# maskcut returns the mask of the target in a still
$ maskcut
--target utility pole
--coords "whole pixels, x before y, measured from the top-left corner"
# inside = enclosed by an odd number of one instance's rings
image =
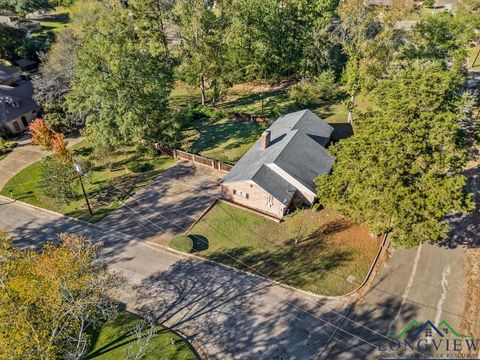
[[[93,215],[92,209],[91,209],[90,205],[84,186],[82,178],[83,172],[83,171],[80,164],[77,162],[76,161],[74,157],[74,167],[78,175],[82,190],[88,209],[91,215]]]
[[[264,92],[260,93],[261,103],[261,114],[263,117],[264,113],[264,93],[262,93]]]

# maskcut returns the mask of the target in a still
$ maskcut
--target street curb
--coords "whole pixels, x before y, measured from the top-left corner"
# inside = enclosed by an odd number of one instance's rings
[[[361,285],[356,289],[348,293],[340,295],[332,296],[321,295],[294,287],[269,278],[261,274],[256,274],[205,258],[192,254],[183,253],[183,252],[175,250],[167,246],[161,245],[150,240],[142,241],[142,242],[176,254],[182,257],[190,257],[202,261],[218,265],[227,269],[241,272],[245,275],[261,277],[275,284],[295,292],[297,292],[320,299],[337,299],[342,298],[355,297],[361,289],[368,281],[378,260],[383,249],[383,243],[380,248],[367,276]],[[42,208],[17,200],[0,195],[0,199],[4,199],[8,201],[17,203],[31,208],[39,212],[46,212],[56,216],[67,218],[71,220],[80,222],[88,226],[92,226],[101,230],[106,231],[103,227],[83,220]],[[204,212],[185,233],[188,233],[208,212],[220,199],[215,199]],[[128,236],[127,234],[118,233],[119,235]],[[384,236],[384,243],[386,239]]]
[[[156,325],[164,328],[170,331],[181,338],[186,344],[192,352],[194,356],[195,356],[197,360],[207,360],[208,356],[200,345],[192,338],[180,330],[173,329],[167,325],[162,324],[158,324],[158,322],[155,322]],[[126,309],[118,312],[125,312],[141,318],[145,320],[145,315],[135,310],[130,310]],[[196,346],[193,346],[192,343],[195,343]],[[200,356],[199,349],[202,354]]]
[[[148,240],[144,242],[153,246],[158,247],[186,258],[193,258],[199,261],[222,267],[228,270],[233,271],[239,272],[249,277],[260,277],[270,282],[275,285],[277,285],[291,291],[314,297],[320,300],[330,299],[331,300],[337,300],[346,296],[343,295],[333,296],[320,295],[304,290],[296,288],[286,284],[281,283],[276,280],[271,279],[261,274],[257,274],[240,269],[221,263],[208,259],[199,256],[194,254],[182,252],[163,245],[158,244],[154,242]]]
[[[363,289],[371,279],[372,275],[374,275],[375,276],[378,270],[377,266],[380,258],[383,252],[388,250],[391,244],[387,243],[388,233],[385,233],[381,244],[374,260],[371,265],[369,270],[365,278],[361,284],[354,290],[344,295],[345,296],[347,296],[355,294],[360,295],[360,290],[364,290]]]

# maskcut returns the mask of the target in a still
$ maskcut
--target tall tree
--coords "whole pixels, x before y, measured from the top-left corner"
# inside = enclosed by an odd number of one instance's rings
[[[57,33],[55,43],[47,54],[41,54],[40,58],[42,62],[38,74],[33,78],[32,82],[34,89],[34,98],[37,103],[43,107],[45,122],[56,131],[68,133],[73,131],[81,126],[81,117],[68,113],[64,107],[65,96],[71,89],[71,84],[75,76],[75,52],[79,46],[78,40],[73,35],[72,30],[64,30]]]
[[[36,12],[42,12],[50,10],[53,8],[53,4],[48,0],[0,0],[0,10],[4,10],[13,11],[18,14],[24,16],[29,13]]]
[[[460,90],[465,78],[458,72],[450,71],[439,61],[416,61],[405,63],[393,70],[388,79],[380,80],[374,94],[376,108],[360,115],[355,125],[355,135],[333,146],[333,154],[337,157],[332,174],[318,178],[318,196],[324,204],[335,207],[355,220],[366,221],[373,231],[380,233],[392,229],[392,240],[398,246],[414,246],[427,241],[437,241],[445,237],[448,226],[443,221],[446,215],[471,209],[470,195],[463,192],[466,181],[462,173],[467,157],[460,138],[461,102]]]
[[[95,18],[83,20],[82,47],[76,52],[76,76],[72,84],[72,91],[66,96],[68,112],[86,117],[86,135],[97,144],[114,145],[138,141],[159,142],[168,145],[172,143],[177,135],[178,126],[173,118],[169,116],[167,105],[173,81],[173,65],[162,44],[158,43],[136,26],[133,16],[117,2],[108,2],[106,7]]]
[[[347,0],[339,6],[338,13],[340,21],[333,31],[333,39],[340,44],[344,53],[348,59],[344,74],[349,94],[351,98],[349,106],[348,122],[352,122],[356,96],[364,89],[368,90],[373,88],[377,80],[381,78],[382,74],[392,60],[396,50],[396,43],[394,25],[400,12],[396,7],[387,10],[373,6],[362,0]]]
[[[5,233],[0,236],[0,359],[53,359],[57,358],[80,359],[89,348],[91,332],[105,321],[112,318],[116,310],[116,304],[113,299],[114,291],[120,282],[118,276],[107,272],[98,260],[99,248],[87,242],[83,237],[65,234],[60,236],[61,241],[59,245],[45,244],[39,252],[17,249]]]
[[[190,0],[178,0],[173,11],[173,18],[178,28],[178,33],[180,40],[179,48],[181,63],[179,70],[181,77],[189,83],[200,86],[202,106],[206,104],[206,92],[208,87],[212,87],[214,92],[214,103],[219,94],[221,88],[225,83],[228,64],[226,56],[225,33],[229,19],[226,15],[227,7],[230,3],[228,0],[218,1]]]
[[[456,63],[462,66],[466,57],[466,48],[475,35],[474,26],[468,24],[470,17],[464,19],[458,18],[447,12],[437,14],[425,17],[419,22],[409,34],[407,43],[403,50],[404,54],[410,58],[414,58],[437,59],[442,61],[446,64]]]
[[[289,76],[307,76],[314,77],[322,71],[342,64],[338,57],[337,50],[328,36],[328,29],[332,22],[338,5],[338,0],[324,0],[320,1],[304,0],[293,1],[277,0],[240,0],[233,3],[232,18],[232,24],[228,32],[228,42],[230,57],[233,62],[237,77],[241,79],[262,79],[273,80]]]

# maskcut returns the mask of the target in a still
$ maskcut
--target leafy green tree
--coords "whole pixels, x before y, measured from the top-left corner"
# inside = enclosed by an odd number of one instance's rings
[[[13,11],[20,15],[24,16],[29,13],[36,12],[42,12],[47,11],[52,9],[53,7],[52,3],[48,0],[0,0],[0,10],[4,10]]]
[[[106,320],[112,319],[116,311],[116,305],[113,299],[114,292],[119,283],[118,276],[110,274],[98,260],[99,247],[88,242],[81,236],[62,234],[60,245],[46,244],[38,251],[17,249],[5,233],[0,236],[0,358],[16,360],[45,359],[81,359],[89,349],[92,330],[96,329]]]
[[[338,55],[338,48],[333,44],[328,35],[338,4],[338,0],[311,1],[307,0],[290,1],[276,0],[240,0],[233,3],[231,26],[227,32],[228,38],[229,58],[233,63],[237,79],[261,79],[274,80],[287,76],[297,76],[314,77],[324,70],[342,65]]]
[[[405,55],[410,58],[421,58],[442,60],[446,63],[456,62],[462,65],[466,57],[466,48],[468,44],[472,39],[474,35],[473,29],[467,25],[464,21],[460,21],[450,13],[443,12],[438,14],[425,17],[415,26],[404,49]]]
[[[42,191],[45,195],[62,203],[67,204],[76,198],[76,195],[74,190],[74,186],[77,180],[77,175],[71,161],[67,161],[61,158],[53,157],[47,157],[42,161],[41,174],[41,179],[40,184]]]
[[[386,10],[379,7],[373,7],[363,0],[349,0],[341,3],[338,10],[340,21],[333,31],[333,39],[341,45],[342,49],[348,60],[345,68],[344,75],[349,95],[351,96],[349,107],[348,121],[352,122],[356,96],[363,90],[371,90],[375,84],[394,57],[397,47],[394,25],[400,13],[396,8]]]
[[[74,55],[79,46],[78,40],[73,35],[72,30],[64,30],[57,33],[55,42],[48,53],[40,56],[42,64],[37,75],[33,78],[32,82],[34,89],[34,99],[43,109],[45,122],[55,130],[64,133],[69,133],[79,128],[82,124],[81,117],[77,116],[66,111],[64,104],[66,95],[71,89],[71,84],[75,76],[75,59]]]
[[[306,106],[323,101],[327,101],[333,99],[337,93],[337,87],[335,81],[335,75],[333,71],[326,71],[321,73],[313,80],[304,79],[292,86],[288,97],[295,102],[298,106]]]
[[[332,174],[317,178],[318,196],[322,203],[336,208],[353,219],[366,222],[374,232],[379,234],[391,229],[391,238],[396,246],[411,247],[427,241],[438,241],[446,237],[448,225],[443,221],[446,215],[469,210],[471,206],[470,195],[464,192],[466,180],[462,173],[466,158],[466,152],[460,137],[461,103],[460,90],[465,79],[460,73],[447,70],[440,61],[415,61],[400,64],[389,75],[389,79],[380,80],[374,94],[376,108],[361,115],[355,123],[355,135],[340,142],[331,149],[336,159]]]
[[[114,2],[93,17],[84,19],[82,23],[81,39],[82,45],[76,53],[76,76],[73,82],[71,91],[66,97],[67,108],[69,112],[86,118],[85,135],[98,145],[117,145],[140,141],[157,142],[167,145],[174,142],[178,132],[179,125],[168,114],[168,99],[173,83],[173,64],[162,44],[150,40],[148,34],[137,27],[133,16],[118,3]]]
[[[179,52],[181,63],[178,71],[180,76],[191,85],[198,85],[201,90],[201,104],[205,106],[207,88],[213,88],[213,105],[218,100],[228,83],[228,64],[225,40],[225,31],[228,26],[229,18],[227,14],[227,9],[230,4],[229,0],[218,1],[188,0],[176,1],[176,5],[172,12],[174,21],[178,27],[178,31],[180,39]]]
[[[13,60],[18,56],[24,53],[25,48],[26,38],[27,32],[23,29],[16,28],[0,24],[0,59]]]

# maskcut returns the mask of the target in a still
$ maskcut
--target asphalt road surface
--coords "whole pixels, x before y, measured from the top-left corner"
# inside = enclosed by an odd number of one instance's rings
[[[0,227],[10,232],[23,247],[34,247],[45,241],[54,241],[60,232],[83,233],[93,241],[102,241],[104,248],[102,257],[112,270],[122,272],[127,280],[120,297],[130,310],[151,314],[160,321],[189,335],[194,344],[211,359],[313,359],[321,357],[341,317],[338,312],[345,310],[346,302],[342,299],[320,299],[297,293],[274,284],[260,277],[247,275],[241,272],[227,269],[215,264],[176,254],[115,231],[35,209],[29,206],[0,197]]]

